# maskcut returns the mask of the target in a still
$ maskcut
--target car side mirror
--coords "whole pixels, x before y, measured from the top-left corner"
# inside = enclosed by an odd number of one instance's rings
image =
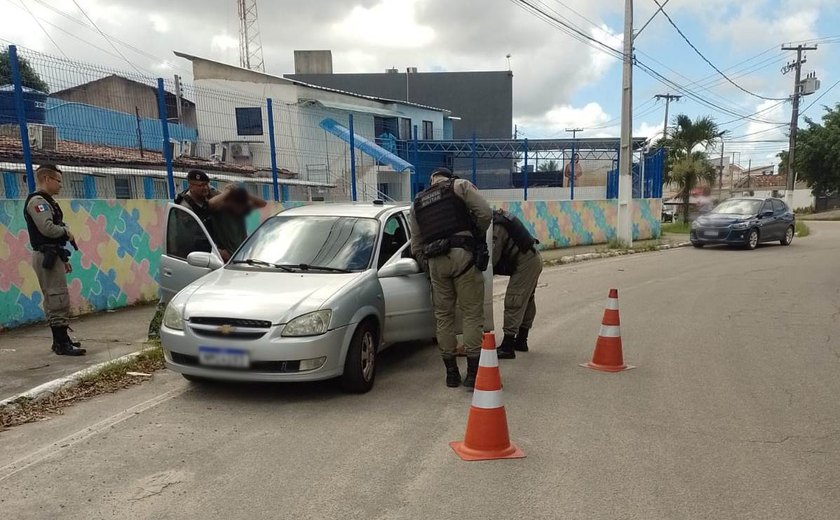
[[[201,268],[207,268],[214,270],[221,268],[223,264],[217,256],[208,252],[190,252],[187,257],[187,261],[188,265]]]
[[[402,258],[383,267],[379,271],[378,276],[381,278],[389,278],[405,276],[419,273],[421,271],[418,263],[414,259],[408,258]]]

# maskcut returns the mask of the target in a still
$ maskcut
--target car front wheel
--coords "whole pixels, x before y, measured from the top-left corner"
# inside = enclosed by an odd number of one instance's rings
[[[703,243],[694,241],[693,243],[692,241],[692,246],[696,248],[703,248],[704,246],[704,244]]]
[[[368,320],[361,323],[356,330],[350,344],[345,361],[344,372],[341,377],[341,386],[345,391],[353,393],[366,393],[373,387],[376,371],[377,352],[378,342],[378,332],[374,323]]]
[[[795,233],[794,226],[789,226],[786,231],[783,239],[780,240],[781,245],[786,246],[790,245],[792,243]]]
[[[746,237],[745,244],[748,249],[753,250],[758,246],[759,242],[759,231],[753,227],[748,233]]]

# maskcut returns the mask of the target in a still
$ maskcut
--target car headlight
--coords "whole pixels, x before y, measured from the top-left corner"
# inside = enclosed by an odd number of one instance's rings
[[[749,222],[737,222],[739,223],[735,223],[731,226],[733,230],[743,230],[748,228],[749,226]]]
[[[183,304],[178,304],[173,301],[168,304],[165,310],[162,322],[164,326],[170,329],[180,331],[184,329],[183,310]]]
[[[296,318],[287,323],[283,330],[281,335],[285,337],[297,337],[321,335],[327,332],[330,323],[332,312],[331,310],[321,310],[302,315]]]
[[[691,222],[690,226],[693,230],[694,229],[700,226],[700,222],[699,222],[696,220],[695,220]]]

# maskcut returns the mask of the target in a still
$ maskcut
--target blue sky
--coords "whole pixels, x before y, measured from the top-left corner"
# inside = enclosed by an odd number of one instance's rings
[[[584,136],[617,136],[619,131],[621,63],[614,57],[580,43],[523,8],[520,0],[297,0],[257,0],[267,73],[283,74],[293,71],[293,49],[332,49],[335,72],[381,72],[387,68],[415,66],[422,71],[449,70],[506,70],[506,54],[511,54],[515,94],[515,119],[521,135],[533,138],[563,136],[565,127],[585,127]],[[111,42],[95,29],[72,0],[0,0],[0,38],[39,51],[120,70],[140,69],[150,76],[191,75],[189,64],[171,54],[177,50],[238,64],[238,24],[235,0],[76,0]],[[835,0],[670,0],[664,10],[709,60],[749,91],[770,98],[786,98],[792,90],[793,78],[778,71],[794,54],[780,51],[781,43],[836,36],[819,44],[819,50],[810,53],[803,71],[817,73],[823,89],[802,102],[805,108],[819,95],[826,95],[804,115],[820,117],[820,105],[840,102],[840,86],[825,93],[840,77],[840,11]],[[660,13],[636,40],[636,57],[670,79],[723,109],[710,108],[686,97],[671,106],[671,114],[710,115],[723,124],[741,115],[759,115],[724,125],[732,137],[725,150],[739,152],[738,162],[768,163],[779,150],[786,149],[786,128],[775,123],[790,122],[790,103],[755,98],[728,84],[682,40],[675,30]],[[620,49],[624,7],[621,0],[524,0],[541,7],[610,46]],[[653,101],[654,94],[683,93],[659,83],[635,68],[634,135],[650,138],[661,132],[665,105]],[[635,0],[636,29],[656,10],[655,0]]]

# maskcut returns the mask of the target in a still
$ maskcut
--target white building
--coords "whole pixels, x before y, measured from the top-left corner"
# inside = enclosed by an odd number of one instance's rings
[[[190,60],[193,66],[194,91],[183,94],[196,102],[198,137],[196,155],[215,158],[224,162],[251,163],[259,170],[271,170],[267,99],[272,98],[277,167],[297,173],[299,179],[333,185],[349,197],[351,173],[350,148],[346,140],[330,130],[346,131],[351,113],[354,120],[354,135],[372,143],[385,133],[403,141],[411,138],[414,126],[420,129],[444,129],[444,119],[451,117],[447,110],[406,102],[373,97],[316,86],[207,59],[176,52],[177,56]],[[410,171],[400,171],[405,165],[391,145],[383,144],[379,161],[357,148],[356,159],[357,192],[360,201],[386,196],[398,200],[407,200],[410,196]]]

